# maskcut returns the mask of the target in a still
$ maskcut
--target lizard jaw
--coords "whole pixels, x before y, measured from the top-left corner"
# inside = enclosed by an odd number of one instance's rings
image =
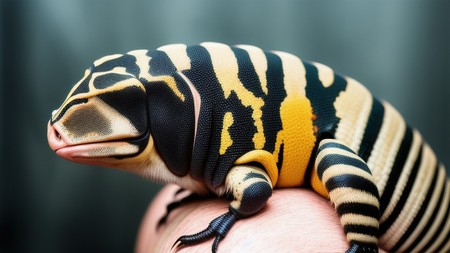
[[[111,163],[111,157],[136,154],[139,150],[139,146],[123,141],[110,141],[93,143],[79,144],[71,145],[68,142],[64,136],[59,134],[56,128],[48,122],[48,126],[47,137],[50,148],[55,151],[58,156],[68,160],[80,163],[94,165],[104,165],[105,161],[102,160],[108,160],[108,163]]]

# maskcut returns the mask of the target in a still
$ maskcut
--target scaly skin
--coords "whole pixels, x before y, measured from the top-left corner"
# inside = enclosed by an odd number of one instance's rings
[[[58,155],[71,161],[122,169],[133,172],[156,181],[175,183],[198,194],[212,193],[221,196],[228,192],[233,198],[229,206],[229,211],[213,220],[207,228],[199,233],[180,237],[175,245],[191,245],[214,237],[212,252],[216,251],[220,241],[224,239],[236,220],[256,215],[264,206],[275,188],[311,186],[313,190],[333,203],[340,218],[349,243],[348,252],[378,252],[378,245],[391,252],[432,251],[448,251],[450,247],[449,186],[444,167],[416,130],[409,127],[399,113],[388,103],[374,98],[366,88],[351,78],[339,75],[326,65],[304,62],[294,55],[277,51],[264,51],[256,47],[244,45],[232,47],[218,43],[203,43],[199,45],[188,46],[180,44],[164,46],[156,50],[137,50],[124,54],[107,56],[95,61],[71,91],[59,109],[54,112],[48,126],[48,138],[50,146]]]

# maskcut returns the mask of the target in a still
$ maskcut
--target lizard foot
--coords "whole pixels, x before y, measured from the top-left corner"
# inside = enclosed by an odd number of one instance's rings
[[[207,228],[202,231],[195,234],[190,235],[186,235],[179,237],[172,247],[180,247],[197,244],[207,240],[213,237],[215,237],[212,247],[212,252],[215,253],[217,250],[219,242],[222,240],[238,218],[232,211],[230,211],[218,217],[211,221]]]

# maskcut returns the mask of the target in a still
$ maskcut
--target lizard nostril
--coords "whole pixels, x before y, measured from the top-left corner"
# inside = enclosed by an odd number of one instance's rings
[[[57,130],[53,130],[55,131],[55,135],[58,140],[61,140],[61,136]]]
[[[61,133],[52,125],[51,124],[49,120],[47,134],[48,143],[51,149],[55,151],[56,151],[63,147],[67,146],[65,139],[64,132],[61,132]]]

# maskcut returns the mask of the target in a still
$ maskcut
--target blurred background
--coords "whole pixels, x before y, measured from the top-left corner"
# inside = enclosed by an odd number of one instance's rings
[[[124,172],[69,163],[56,156],[48,147],[46,139],[46,125],[52,111],[58,107],[70,89],[94,60],[104,55],[127,52],[133,49],[153,49],[165,44],[178,43],[194,44],[204,41],[214,41],[232,44],[252,44],[263,48],[287,51],[306,59],[321,62],[366,84],[375,96],[388,100],[402,113],[409,122],[420,130],[443,162],[450,166],[450,2],[372,1],[264,1],[258,0],[236,1],[164,0],[160,1],[78,0],[0,0],[0,245],[0,252],[132,252],[141,219],[154,195],[161,186]]]

